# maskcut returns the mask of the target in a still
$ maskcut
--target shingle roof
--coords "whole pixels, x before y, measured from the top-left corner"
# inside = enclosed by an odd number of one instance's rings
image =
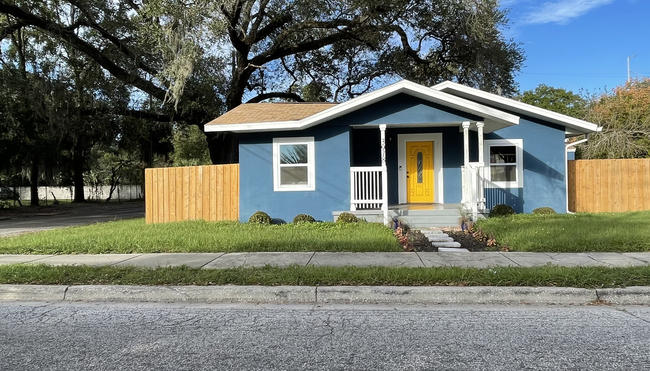
[[[229,124],[241,124],[250,123],[273,122],[290,121],[299,120],[330,108],[336,105],[336,103],[279,103],[248,103],[240,105],[211,121],[206,125]]]

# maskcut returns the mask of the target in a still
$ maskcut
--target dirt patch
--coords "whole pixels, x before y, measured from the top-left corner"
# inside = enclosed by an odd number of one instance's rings
[[[408,238],[409,244],[413,249],[414,251],[433,252],[437,252],[438,248],[434,246],[422,232],[418,230],[409,230],[407,234]]]
[[[474,234],[467,231],[455,230],[446,230],[445,233],[447,234],[457,242],[460,243],[462,248],[466,248],[470,251],[492,251],[496,250],[495,246],[489,246],[486,240],[477,238]]]

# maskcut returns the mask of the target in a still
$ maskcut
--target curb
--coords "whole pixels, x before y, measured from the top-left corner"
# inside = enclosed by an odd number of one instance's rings
[[[238,286],[146,286],[90,285],[67,286],[59,285],[0,285],[0,301],[94,302],[142,302],[165,303],[234,303],[277,304],[387,304],[403,305],[424,304],[536,304],[559,305],[583,305],[597,303],[627,305],[650,305],[650,287],[637,287],[602,289],[587,289],[564,287],[498,287],[486,286],[464,287],[431,286],[423,287],[388,286]]]

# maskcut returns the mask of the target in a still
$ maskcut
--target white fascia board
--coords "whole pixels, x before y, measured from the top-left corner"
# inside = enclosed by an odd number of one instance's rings
[[[407,80],[403,80],[383,88],[359,96],[348,101],[334,106],[318,113],[296,121],[235,124],[223,124],[205,125],[205,132],[217,132],[230,131],[235,132],[295,130],[305,129],[347,114],[377,102],[381,100],[401,93],[405,93],[422,99],[464,112],[472,114],[493,122],[500,123],[502,127],[517,125],[520,117],[481,104],[467,99],[423,86]]]
[[[300,120],[294,120],[292,121],[266,122],[238,124],[216,124],[204,125],[204,132],[241,132],[256,131],[254,132],[270,131],[293,130],[300,129]]]
[[[430,87],[433,89],[445,92],[453,92],[461,96],[470,97],[475,99],[480,102],[490,103],[502,108],[508,109],[518,113],[545,120],[549,122],[564,126],[568,128],[577,130],[581,133],[594,132],[601,132],[602,128],[595,124],[569,116],[504,97],[450,81],[446,81]]]

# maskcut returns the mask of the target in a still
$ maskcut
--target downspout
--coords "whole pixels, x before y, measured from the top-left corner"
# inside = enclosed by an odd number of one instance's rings
[[[568,150],[572,147],[574,147],[579,144],[584,143],[588,141],[589,134],[585,134],[585,139],[579,140],[575,142],[565,144],[565,201],[566,213],[574,213],[570,211],[569,212],[568,197],[569,193],[568,192]],[[565,143],[567,139],[565,139]]]

